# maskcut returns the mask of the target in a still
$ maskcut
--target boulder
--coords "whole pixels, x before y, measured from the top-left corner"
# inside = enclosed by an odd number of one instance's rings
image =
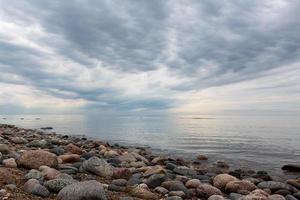
[[[222,190],[226,189],[225,188],[226,184],[232,181],[236,181],[239,180],[235,177],[228,174],[220,174],[216,176],[215,176],[213,180],[213,185],[219,189]]]
[[[300,165],[288,164],[289,165],[284,165],[282,168],[282,170],[291,171],[296,172],[300,172]]]
[[[18,166],[30,169],[38,169],[39,167],[44,165],[47,166],[54,168],[56,168],[58,164],[56,155],[46,151],[42,150],[31,150],[23,153],[17,162],[18,164]]]
[[[112,166],[103,159],[101,159],[97,157],[93,157],[88,160],[83,162],[82,167],[82,169],[88,172],[90,172],[97,175],[104,177],[109,177],[113,175],[114,169]]]
[[[102,184],[94,180],[89,180],[91,181],[86,181],[74,183],[67,186],[60,190],[60,191],[57,196],[57,200],[86,200],[90,199],[97,200],[107,200],[105,192],[103,187]]]

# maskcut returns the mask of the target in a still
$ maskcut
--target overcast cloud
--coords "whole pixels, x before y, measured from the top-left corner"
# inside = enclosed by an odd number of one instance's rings
[[[36,0],[0,0],[0,112],[54,112],[99,109],[130,111],[143,110],[169,110],[181,112],[208,112],[212,111],[248,109],[259,110],[300,110],[300,0],[244,0],[230,1],[208,0],[199,1],[173,0],[165,1],[157,0],[109,0],[105,1],[93,0],[80,1],[76,0],[65,1],[57,0],[46,1]]]

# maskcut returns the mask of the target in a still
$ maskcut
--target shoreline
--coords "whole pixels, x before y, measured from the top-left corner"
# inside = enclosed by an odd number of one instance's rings
[[[5,177],[0,183],[0,198],[5,199],[38,199],[39,195],[47,199],[57,199],[68,200],[69,191],[77,192],[76,198],[84,193],[82,189],[91,190],[87,196],[93,193],[92,189],[97,191],[97,199],[181,199],[195,199],[199,198],[206,199],[214,195],[219,195],[218,198],[232,199],[235,194],[236,199],[248,199],[254,196],[259,196],[268,199],[283,199],[288,195],[299,199],[300,178],[271,183],[272,178],[268,172],[236,169],[230,166],[224,161],[208,162],[206,155],[195,155],[195,159],[189,160],[156,153],[147,148],[141,147],[132,147],[106,143],[97,138],[69,136],[33,129],[19,128],[13,125],[0,124],[0,158],[1,162],[0,171],[0,176]],[[84,185],[92,184],[91,188],[84,188]],[[276,191],[273,184],[277,184]]]

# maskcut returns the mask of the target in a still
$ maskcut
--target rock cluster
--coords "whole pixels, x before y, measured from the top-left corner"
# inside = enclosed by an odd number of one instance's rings
[[[236,200],[253,200],[257,199],[264,200],[300,200],[300,178],[291,179],[284,182],[273,181],[267,172],[261,171],[257,172],[238,169],[232,171],[224,160],[209,164],[205,155],[195,155],[195,160],[191,161],[154,154],[147,149],[138,147],[126,147],[118,145],[112,145],[98,140],[68,136],[36,130],[19,128],[11,125],[0,125],[0,199],[37,199],[41,198],[67,200],[85,200],[89,199],[98,200],[114,199],[119,200],[147,199],[151,200],[162,199],[170,200],[195,199],[223,200],[227,199]],[[288,165],[282,169],[295,171],[299,168],[294,165]]]

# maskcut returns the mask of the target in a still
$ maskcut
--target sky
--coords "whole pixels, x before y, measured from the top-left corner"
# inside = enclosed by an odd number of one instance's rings
[[[210,113],[232,111],[300,111],[300,0],[234,0],[230,1],[208,0],[87,0],[83,1],[77,0],[0,0],[0,113],[69,113],[98,111],[103,112],[147,112]]]

